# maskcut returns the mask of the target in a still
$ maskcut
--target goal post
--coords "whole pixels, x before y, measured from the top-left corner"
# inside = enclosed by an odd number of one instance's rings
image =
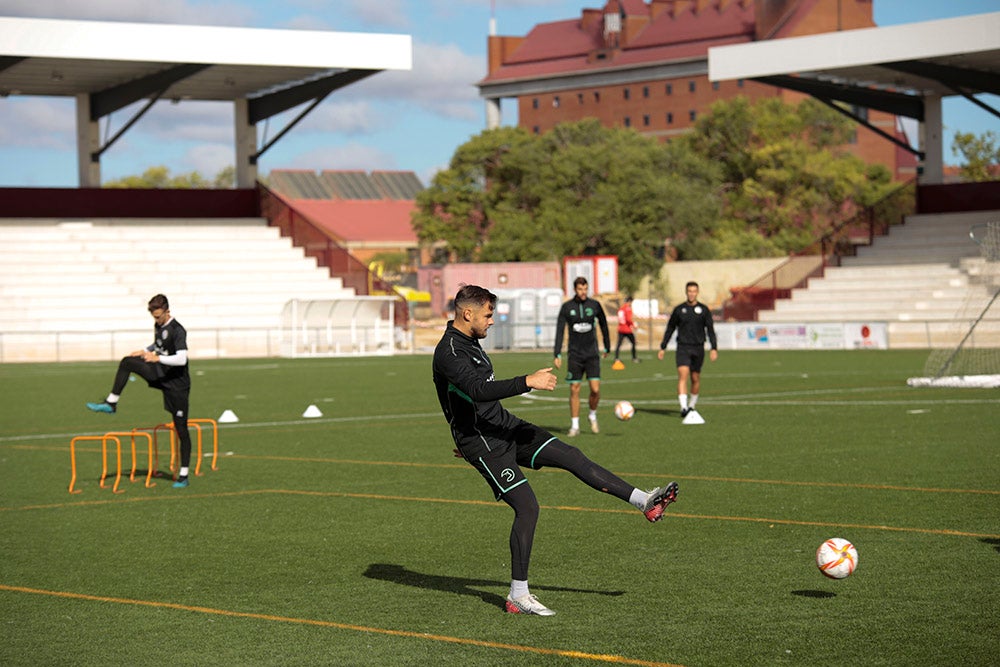
[[[967,294],[953,320],[948,334],[937,347],[932,348],[924,368],[924,376],[908,378],[907,385],[921,387],[988,388],[1000,387],[1000,220],[973,225],[968,236],[980,249],[980,256],[968,262],[965,266],[969,279]]]

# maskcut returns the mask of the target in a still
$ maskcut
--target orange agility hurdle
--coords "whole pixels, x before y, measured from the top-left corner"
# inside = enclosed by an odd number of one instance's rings
[[[205,418],[192,418],[188,420],[189,427],[194,427],[197,433],[195,476],[202,476],[201,468],[203,457],[203,433],[202,424],[212,426],[213,444],[213,451],[211,467],[213,471],[219,470],[217,462],[219,441],[217,420]],[[179,469],[177,462],[179,454],[179,444],[177,440],[173,423],[163,423],[151,428],[135,429],[145,431],[153,431],[153,449],[156,467],[158,468],[158,432],[163,429],[170,432],[170,471],[175,477]]]
[[[207,418],[200,418],[196,419],[190,419],[189,423],[193,424],[197,427],[201,424],[211,425],[213,436],[213,452],[211,466],[211,470],[217,471],[218,445],[219,440],[218,435],[218,425],[216,420]],[[199,458],[196,470],[196,475],[202,474],[199,472],[202,460],[201,433],[201,429],[198,427],[198,448]]]
[[[134,429],[130,432],[116,431],[105,433],[103,437],[118,436],[128,436],[131,441],[132,464],[129,480],[134,483],[137,464],[136,437],[144,437],[147,441],[147,456],[148,460],[147,471],[147,476],[145,486],[148,488],[156,485],[151,480],[153,472],[153,438],[148,434]]]
[[[153,427],[137,427],[132,430],[136,432],[152,431],[153,453],[153,469],[159,471],[159,460],[158,433],[161,429],[170,431],[171,443],[171,456],[169,469],[171,473],[175,473],[175,465],[173,439],[174,437],[172,424],[159,424]]]
[[[124,490],[119,491],[119,487],[121,476],[121,441],[117,436],[105,434],[101,436],[77,436],[72,439],[70,445],[72,476],[68,491],[72,494],[81,493],[83,490],[73,490],[77,476],[76,451],[76,441],[83,441],[100,440],[102,444],[102,472],[99,484],[100,488],[107,488],[105,485],[105,480],[107,476],[107,444],[109,440],[114,440],[116,444],[117,454],[117,470],[115,482],[112,488],[113,494],[123,493]]]

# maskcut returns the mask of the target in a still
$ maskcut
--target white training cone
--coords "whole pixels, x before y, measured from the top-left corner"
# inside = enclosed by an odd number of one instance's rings
[[[685,425],[700,425],[705,423],[705,421],[699,413],[693,409],[684,417],[682,423]]]
[[[308,406],[308,407],[302,415],[302,417],[307,418],[318,418],[323,416],[322,412],[318,409],[316,405],[312,404]]]
[[[218,423],[235,423],[239,421],[239,419],[233,411],[227,408],[217,420]]]

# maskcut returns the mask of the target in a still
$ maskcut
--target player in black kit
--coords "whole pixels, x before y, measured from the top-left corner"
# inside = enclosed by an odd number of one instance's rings
[[[582,379],[586,374],[589,384],[589,423],[593,433],[599,433],[597,414],[600,396],[600,360],[610,352],[610,338],[606,317],[600,303],[588,297],[588,280],[578,276],[574,281],[575,297],[563,304],[558,315],[554,348],[554,367],[561,369],[561,354],[564,329],[568,326],[569,330],[568,345],[567,379],[570,389],[571,426],[567,434],[570,438],[579,434],[580,391]],[[603,353],[599,352],[595,331],[599,327],[603,338]]]
[[[676,499],[678,487],[674,481],[649,493],[636,488],[590,460],[578,449],[563,442],[545,430],[515,416],[502,407],[499,400],[523,394],[533,389],[552,391],[558,382],[550,367],[504,380],[495,379],[491,361],[479,344],[491,326],[497,297],[483,287],[468,285],[460,289],[455,298],[455,319],[448,322],[445,333],[435,349],[433,360],[433,379],[441,407],[456,445],[455,453],[479,471],[498,499],[508,504],[515,512],[510,534],[511,586],[505,605],[506,612],[548,616],[554,614],[530,593],[527,581],[533,538],[539,513],[538,501],[521,468],[539,469],[546,466],[567,470],[594,489],[610,494],[635,506],[652,522],[660,520],[667,506]]]
[[[682,417],[695,410],[700,390],[700,375],[705,355],[706,333],[710,344],[710,360],[714,362],[717,358],[717,341],[710,309],[705,304],[698,302],[699,287],[697,282],[690,281],[685,286],[687,300],[673,309],[658,351],[658,359],[664,359],[664,351],[674,331],[678,331],[676,355],[676,363],[678,371],[678,397]],[[691,384],[690,399],[688,395],[688,383],[689,377]]]
[[[187,487],[191,452],[191,441],[188,429],[190,380],[187,354],[186,331],[183,326],[170,316],[168,299],[161,293],[149,299],[148,309],[154,320],[154,342],[147,348],[133,352],[121,360],[110,393],[104,401],[86,404],[91,411],[112,414],[116,412],[119,399],[132,372],[141,377],[152,387],[162,391],[164,408],[172,414],[174,429],[180,441],[181,467],[173,487],[178,488]]]

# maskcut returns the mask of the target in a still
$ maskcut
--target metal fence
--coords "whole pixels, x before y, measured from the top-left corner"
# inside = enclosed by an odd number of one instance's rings
[[[0,332],[0,363],[96,361],[116,361],[134,351],[149,345],[152,339],[152,331],[148,329],[136,330],[94,331],[68,331]],[[187,339],[192,359],[255,358],[288,356],[288,349],[293,337],[293,332],[280,328],[222,328],[189,330]],[[362,338],[362,344],[337,350],[323,350],[329,356],[358,356],[387,353],[383,334],[377,341],[373,338],[368,345]],[[394,331],[392,352],[408,352],[413,350],[411,336],[397,327]],[[298,330],[297,335],[323,340],[330,336],[330,327],[323,326]],[[355,330],[344,332],[356,338],[367,336],[368,332]]]

